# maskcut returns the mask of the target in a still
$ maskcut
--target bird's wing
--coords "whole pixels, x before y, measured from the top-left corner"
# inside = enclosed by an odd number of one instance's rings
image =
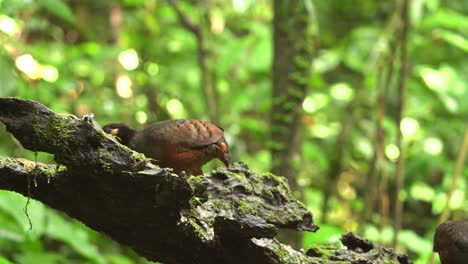
[[[457,229],[452,232],[456,232],[454,235],[454,243],[457,248],[462,252],[468,253],[468,221],[459,221]]]
[[[434,241],[434,251],[438,251],[442,249],[447,247],[451,247],[455,246],[459,250],[462,252],[468,252],[468,221],[462,221],[457,220],[453,221],[448,221],[441,224],[436,230]]]
[[[193,148],[202,147],[216,142],[223,137],[224,133],[223,129],[213,124],[198,120],[189,120],[184,119],[180,120],[169,120],[156,123],[149,126],[142,131],[145,135],[150,137],[153,142],[163,143],[178,144],[183,150]]]

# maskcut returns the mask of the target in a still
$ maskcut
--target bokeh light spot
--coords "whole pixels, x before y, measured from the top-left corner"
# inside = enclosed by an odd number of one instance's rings
[[[159,65],[156,63],[149,63],[147,66],[147,71],[149,75],[154,76],[158,74],[159,72]]]
[[[394,144],[388,144],[385,148],[385,153],[388,158],[393,161],[395,160],[399,157],[400,153],[400,151],[398,147]]]
[[[169,100],[166,106],[167,109],[170,114],[175,118],[183,118],[185,115],[185,110],[183,105],[179,100],[175,99],[170,99],[172,100]]]
[[[137,111],[135,115],[135,117],[136,121],[140,124],[145,124],[147,121],[147,114],[143,111]]]
[[[419,131],[419,125],[418,121],[412,118],[406,117],[404,119],[403,117],[401,124],[400,123],[400,128],[404,137],[407,138],[414,138]]]
[[[252,4],[252,0],[232,0],[232,2],[234,10],[241,13],[246,11],[248,7]]]
[[[54,82],[58,79],[59,75],[57,68],[53,67],[55,66],[47,65],[45,65],[41,67],[41,71],[42,79],[49,82]]]
[[[132,82],[130,78],[126,75],[119,75],[116,80],[115,87],[116,91],[118,95],[119,96],[126,99],[131,98],[133,95],[132,86]]]
[[[137,68],[139,64],[139,60],[137,52],[133,49],[127,49],[119,54],[118,59],[118,60],[120,63],[125,69],[130,71],[135,69]]]
[[[307,113],[312,113],[316,110],[316,106],[314,101],[311,97],[307,97],[304,101],[303,103],[303,107],[304,111],[309,112]]]
[[[438,138],[432,137],[424,140],[424,151],[429,154],[432,155],[438,155],[442,152],[443,148],[443,142]]]
[[[40,78],[41,76],[40,71],[40,67],[39,63],[35,60],[31,54],[24,54],[17,57],[15,63],[18,69],[28,76],[28,78],[35,80]]]
[[[350,85],[346,83],[336,83],[338,84],[334,84],[331,88],[331,96],[336,99],[339,100],[345,101],[349,101],[353,98],[354,92]]]
[[[15,20],[9,17],[4,15],[0,15],[0,31],[1,31],[8,35],[12,36],[16,34],[20,31],[18,26]]]

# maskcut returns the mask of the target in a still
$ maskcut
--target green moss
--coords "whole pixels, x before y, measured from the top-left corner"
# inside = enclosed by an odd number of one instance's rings
[[[203,175],[196,175],[198,176],[194,176],[188,177],[187,181],[191,186],[192,184],[196,185],[203,181],[205,178],[205,176]]]
[[[270,144],[270,148],[273,150],[281,150],[283,149],[285,145],[284,143],[276,142],[271,142]]]
[[[288,89],[288,95],[293,98],[299,100],[301,100],[301,102],[304,98],[304,91],[303,89],[299,89],[295,88],[297,89]]]
[[[192,226],[195,232],[196,233],[200,236],[206,239],[206,240],[210,240],[212,239],[212,235],[210,235],[204,227],[197,223],[197,222],[194,218],[190,217],[188,219],[188,223]]]
[[[244,174],[234,173],[234,172],[229,174],[232,176],[233,176],[238,179],[242,181],[246,181],[247,180]]]
[[[202,199],[198,197],[192,197],[190,200],[190,204],[192,208],[194,208],[202,204],[203,204]]]
[[[292,111],[295,108],[296,104],[296,103],[292,101],[288,101],[286,102],[282,105],[282,107],[283,109]],[[291,89],[289,90],[293,90],[295,89]]]
[[[307,76],[306,76],[301,72],[294,72],[289,75],[289,79],[295,82],[296,84],[301,85],[307,85],[309,80]],[[289,90],[293,90],[295,89],[291,89]],[[301,95],[303,98],[302,94]]]
[[[289,263],[287,262],[288,258],[288,251],[283,249],[281,246],[277,245],[274,249],[275,254],[279,257],[281,263]]]
[[[49,178],[51,178],[55,176],[57,172],[57,171],[56,167],[48,166],[38,166],[40,172],[45,175]]]
[[[103,148],[100,148],[98,149],[99,161],[103,169],[108,172],[111,172],[112,165],[109,161],[112,157],[112,155],[107,150]]]
[[[192,176],[187,178],[187,181],[190,186],[191,186],[192,190],[199,190],[204,188],[206,184],[206,180],[204,175],[200,175],[196,176]]]
[[[237,210],[242,213],[245,214],[255,214],[256,211],[254,207],[253,207],[248,203],[244,201],[240,200],[238,200],[237,203]]]
[[[314,255],[324,260],[329,260],[332,255],[336,250],[336,249],[337,248],[332,245],[326,245],[314,244],[307,248],[306,252],[307,251],[312,250],[316,253]]]
[[[8,157],[0,157],[0,166],[4,167],[12,163],[13,159]]]
[[[34,135],[37,137],[39,136],[39,110],[36,108],[34,113],[33,124]]]
[[[64,149],[65,151],[72,152],[68,146],[68,142],[70,142],[73,136],[73,132],[72,128],[73,118],[69,116],[55,114],[50,116],[48,122],[46,126],[42,131],[42,137],[48,141],[55,149]],[[35,133],[39,135],[39,131],[38,124],[35,124],[34,127]]]
[[[291,247],[284,245],[278,243],[274,245],[273,249],[274,253],[279,257],[280,263],[309,263],[308,258],[301,253],[298,252],[292,249]]]
[[[289,99],[284,95],[278,95],[276,96],[272,99],[272,105],[281,105],[286,101]]]
[[[285,123],[289,123],[293,120],[292,119],[291,115],[290,115],[286,113],[273,113],[271,117],[273,120],[282,121],[287,122]]]
[[[286,182],[285,178],[281,176],[278,176],[270,172],[268,172],[261,175],[267,178],[271,179],[279,183],[279,185],[281,185],[286,188],[289,189],[288,184]]]
[[[47,179],[47,183],[50,183],[50,180],[54,178],[57,174],[57,173],[62,172],[66,170],[66,167],[62,166],[39,166],[40,173],[46,175]]]
[[[263,195],[264,193],[268,198],[273,199],[274,199],[274,196],[272,190],[268,189],[264,189],[263,191]]]
[[[201,234],[205,232],[202,226],[199,225],[194,218],[188,218],[188,221],[193,228],[194,228],[196,232]]]
[[[269,219],[273,220],[278,218],[278,215],[272,211],[268,210],[266,210],[264,211],[267,217],[267,219]]]
[[[288,126],[282,125],[276,125],[271,127],[271,132],[279,134],[286,134],[290,132],[290,128]],[[274,143],[278,143],[279,146],[279,143],[277,142]],[[284,145],[286,144],[282,144],[280,145]]]
[[[241,173],[230,172],[229,175],[234,177],[241,182],[242,182],[241,186],[245,187],[246,192],[251,193],[253,192],[250,181],[246,178],[245,174]]]
[[[146,157],[144,154],[137,152],[134,151],[132,154],[132,159],[138,162],[143,161],[151,161],[151,159]]]
[[[304,70],[309,69],[311,64],[310,60],[309,60],[303,56],[299,55],[296,55],[294,58],[294,62],[295,66],[299,68],[300,69]]]
[[[218,209],[225,210],[231,210],[231,206],[230,204],[225,202],[226,201],[218,200],[211,200],[211,205],[214,207]]]

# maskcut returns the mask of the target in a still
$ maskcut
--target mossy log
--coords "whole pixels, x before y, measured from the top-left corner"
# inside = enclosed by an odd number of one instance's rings
[[[301,231],[315,231],[319,228],[314,224],[312,215],[301,202],[294,199],[284,178],[270,174],[260,174],[253,172],[243,163],[236,163],[230,168],[220,168],[200,176],[187,177],[183,174],[175,175],[167,168],[159,168],[143,155],[130,150],[102,131],[91,114],[80,119],[71,115],[59,114],[34,101],[14,98],[0,98],[0,120],[11,134],[28,150],[52,153],[57,164],[45,164],[20,158],[0,157],[0,189],[10,190],[36,199],[81,221],[89,227],[106,234],[118,242],[128,246],[149,260],[167,263],[340,263],[347,260],[356,263],[409,263],[406,257],[370,243],[365,246],[352,246],[359,238],[349,234],[343,241],[348,250],[325,247],[314,247],[306,251],[298,251],[280,243],[274,238],[279,228],[289,228]]]

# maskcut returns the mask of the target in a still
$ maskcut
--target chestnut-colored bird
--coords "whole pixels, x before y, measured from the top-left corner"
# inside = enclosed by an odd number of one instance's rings
[[[439,257],[442,264],[468,264],[468,221],[464,220],[454,220],[452,221],[448,221],[441,224],[437,227],[434,237],[434,243],[433,250],[439,254]]]
[[[145,156],[155,159],[157,164],[161,167],[166,167],[173,168],[175,173],[179,174],[180,172],[184,171],[189,175],[202,175],[201,167],[208,162],[215,158],[219,159],[227,166],[229,166],[230,158],[229,147],[224,137],[224,132],[222,128],[211,123],[198,120],[183,120],[169,120],[155,123],[148,126],[140,131],[135,130],[122,123],[117,123],[109,124],[103,127],[104,131],[117,137],[121,143],[138,152],[145,154]]]

